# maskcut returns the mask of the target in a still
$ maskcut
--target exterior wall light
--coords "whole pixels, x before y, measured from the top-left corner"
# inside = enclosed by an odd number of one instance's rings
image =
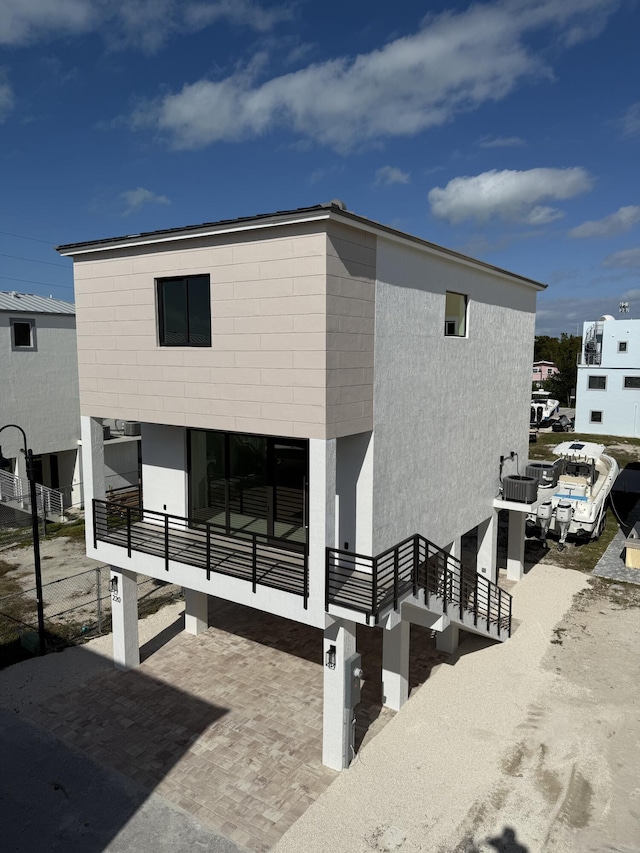
[[[326,653],[326,667],[330,669],[336,669],[336,645],[330,645]]]
[[[112,594],[113,593],[117,594],[118,590],[118,576],[114,576],[110,579],[109,584],[109,590]]]

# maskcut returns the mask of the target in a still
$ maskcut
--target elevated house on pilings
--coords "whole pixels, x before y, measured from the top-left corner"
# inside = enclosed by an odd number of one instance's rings
[[[88,554],[113,566],[115,655],[117,667],[132,668],[139,662],[135,584],[137,572],[184,586],[187,632],[206,630],[209,595],[320,628],[324,677],[324,763],[338,769],[347,766],[352,755],[351,723],[360,685],[355,625],[383,628],[382,682],[385,705],[398,710],[408,696],[409,628],[412,622],[434,629],[440,649],[454,651],[461,629],[504,641],[510,634],[510,597],[497,584],[497,511],[494,505],[502,473],[515,473],[514,459],[526,457],[536,294],[543,285],[366,219],[333,202],[302,209],[62,246],[59,253],[74,258]],[[115,416],[141,423],[143,505],[106,500],[103,472],[103,419]],[[465,567],[460,560],[460,539],[471,530],[477,544]],[[512,575],[522,570],[518,542],[510,550]]]

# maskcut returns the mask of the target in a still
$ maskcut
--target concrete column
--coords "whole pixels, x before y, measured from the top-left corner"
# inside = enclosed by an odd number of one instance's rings
[[[138,625],[137,586],[137,574],[115,566],[111,566],[111,579],[117,581],[117,588],[112,588],[111,594],[114,667],[123,670],[127,670],[138,667],[140,660]]]
[[[497,536],[498,532],[497,511],[493,511],[491,517],[478,525],[477,532],[477,538],[478,542],[477,551],[477,572],[491,581],[495,583],[497,579]]]
[[[184,587],[185,609],[185,631],[196,636],[208,628],[208,595],[205,593]]]
[[[84,508],[84,499],[82,483],[83,482],[82,461],[82,454],[81,447],[78,447],[75,458],[72,478],[71,501],[72,506],[77,507]]]
[[[104,500],[105,496],[104,435],[102,419],[82,416],[81,421],[82,455],[83,487],[85,514],[85,525],[87,549],[93,551],[93,499]]]
[[[524,571],[524,555],[525,533],[526,514],[510,510],[509,513],[508,536],[507,551],[507,578],[511,580],[519,580],[523,577]]]
[[[335,439],[329,440],[309,439],[309,497],[308,520],[309,564],[309,612],[324,613],[326,547],[336,547],[336,466],[337,444]]]
[[[368,433],[365,437],[367,445],[356,487],[356,552],[371,555],[375,554],[373,539],[373,481],[374,441],[373,433]]]
[[[356,652],[356,625],[351,621],[336,619],[324,632],[322,665],[324,673],[323,720],[323,763],[332,769],[341,770],[347,767],[352,759],[352,723],[354,718],[353,709],[347,707],[347,697],[345,663],[348,658]],[[335,645],[335,668],[328,668],[327,663],[327,651]]]
[[[457,538],[448,545],[443,550],[447,551],[451,556],[459,560],[461,559],[461,539]]]
[[[383,704],[393,710],[398,711],[407,700],[409,693],[410,622],[403,620],[396,624],[393,628],[383,630],[383,648],[382,671]]]
[[[436,636],[436,647],[438,650],[447,654],[452,654],[457,650],[459,643],[459,627],[451,623],[445,630],[437,633]]]

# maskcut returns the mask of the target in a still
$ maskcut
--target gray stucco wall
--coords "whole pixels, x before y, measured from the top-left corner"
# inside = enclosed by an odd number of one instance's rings
[[[517,451],[522,464],[526,461],[536,292],[534,288],[471,266],[378,238],[375,328],[373,544],[374,554],[418,531],[442,547],[490,516],[499,483],[499,457]],[[469,295],[467,338],[444,337],[445,292],[449,290]]]
[[[18,314],[0,311],[0,426],[14,422],[25,430],[28,442],[35,454],[50,453],[76,449],[80,433],[78,378],[75,321],[75,316],[38,314]],[[12,317],[35,320],[38,349],[34,351],[12,351],[10,321]],[[13,458],[18,456],[22,441],[17,430],[6,430],[0,436],[0,445],[6,457]]]

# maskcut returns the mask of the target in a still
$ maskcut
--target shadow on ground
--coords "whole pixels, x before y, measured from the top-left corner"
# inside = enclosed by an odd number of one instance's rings
[[[240,848],[181,810],[150,793],[203,729],[224,715],[227,710],[203,701],[137,671],[99,677],[85,690],[83,714],[72,715],[67,707],[64,719],[54,719],[59,706],[55,696],[44,707],[30,706],[31,721],[14,711],[0,710],[0,747],[3,771],[0,786],[0,811],[4,816],[2,830],[2,849],[16,853],[38,850],[89,853],[153,850],[157,853],[196,848],[203,851],[234,853]],[[109,719],[91,712],[96,692],[103,693],[109,691],[113,712]],[[129,768],[127,779],[117,771],[120,766]],[[108,748],[109,768],[100,762]],[[56,736],[56,728],[64,729],[64,740]],[[42,730],[34,721],[44,723],[49,731]],[[137,773],[131,773],[131,764],[137,765]]]

